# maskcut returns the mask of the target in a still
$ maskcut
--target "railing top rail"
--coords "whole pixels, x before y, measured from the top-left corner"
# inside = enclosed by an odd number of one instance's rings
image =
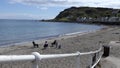
[[[102,48],[101,46],[98,50],[94,51],[86,52],[80,53],[80,55],[85,55],[97,53],[101,51],[102,49]]]
[[[35,56],[33,55],[0,55],[0,62],[5,62],[18,61],[31,61],[35,60]]]
[[[0,55],[0,62],[4,62],[15,61],[32,61],[36,59],[37,58],[39,60],[45,59],[56,58],[60,58],[74,56],[85,55],[89,54],[93,54],[101,51],[103,49],[101,48],[95,51],[88,52],[80,53],[80,52],[65,54],[54,54],[42,55],[37,52],[33,52],[32,55]]]

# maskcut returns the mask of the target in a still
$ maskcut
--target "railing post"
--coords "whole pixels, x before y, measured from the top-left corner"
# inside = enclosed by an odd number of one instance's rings
[[[33,67],[31,68],[39,68],[38,63],[38,61],[33,61]]]
[[[92,58],[92,66],[95,64],[96,60],[96,54],[95,52]],[[95,68],[95,67],[94,66],[94,68]]]
[[[86,68],[91,68],[93,63],[92,61],[93,59],[93,55],[91,55],[90,58],[90,65]]]
[[[35,56],[35,60],[33,62],[33,68],[39,68],[38,64],[40,59],[40,54],[37,52],[35,52],[31,53]]]
[[[80,68],[80,52],[78,50],[77,54],[78,53],[76,66],[78,66],[75,68]]]

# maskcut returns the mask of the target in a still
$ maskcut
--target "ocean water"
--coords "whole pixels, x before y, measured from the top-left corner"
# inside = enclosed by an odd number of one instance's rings
[[[74,33],[72,34],[77,33],[91,31],[97,30],[101,28],[102,28],[102,26],[94,25],[81,24],[73,23],[66,23],[62,22],[64,23],[56,22],[43,22],[31,20],[0,20],[0,46],[4,45],[8,45],[10,44],[24,42],[36,40],[50,37],[57,36],[65,34],[69,34],[67,35]]]

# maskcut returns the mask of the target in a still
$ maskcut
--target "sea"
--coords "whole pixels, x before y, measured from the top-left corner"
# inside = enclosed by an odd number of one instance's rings
[[[94,31],[98,30],[102,28],[103,28],[103,26],[97,25],[82,24],[78,23],[80,24],[74,22],[74,23],[57,22],[43,22],[36,20],[14,20],[0,19],[0,46],[11,45],[16,43],[29,42],[34,40],[38,40],[52,37],[57,37],[63,35],[69,35],[79,33]]]

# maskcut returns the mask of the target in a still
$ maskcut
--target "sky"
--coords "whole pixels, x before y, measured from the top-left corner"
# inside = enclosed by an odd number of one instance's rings
[[[56,17],[59,13],[60,12],[67,8],[74,6],[79,7],[85,7],[83,6],[87,7],[85,6],[90,7],[100,7],[120,9],[120,0],[0,0],[0,19],[35,19],[39,20],[42,19],[52,19]]]

